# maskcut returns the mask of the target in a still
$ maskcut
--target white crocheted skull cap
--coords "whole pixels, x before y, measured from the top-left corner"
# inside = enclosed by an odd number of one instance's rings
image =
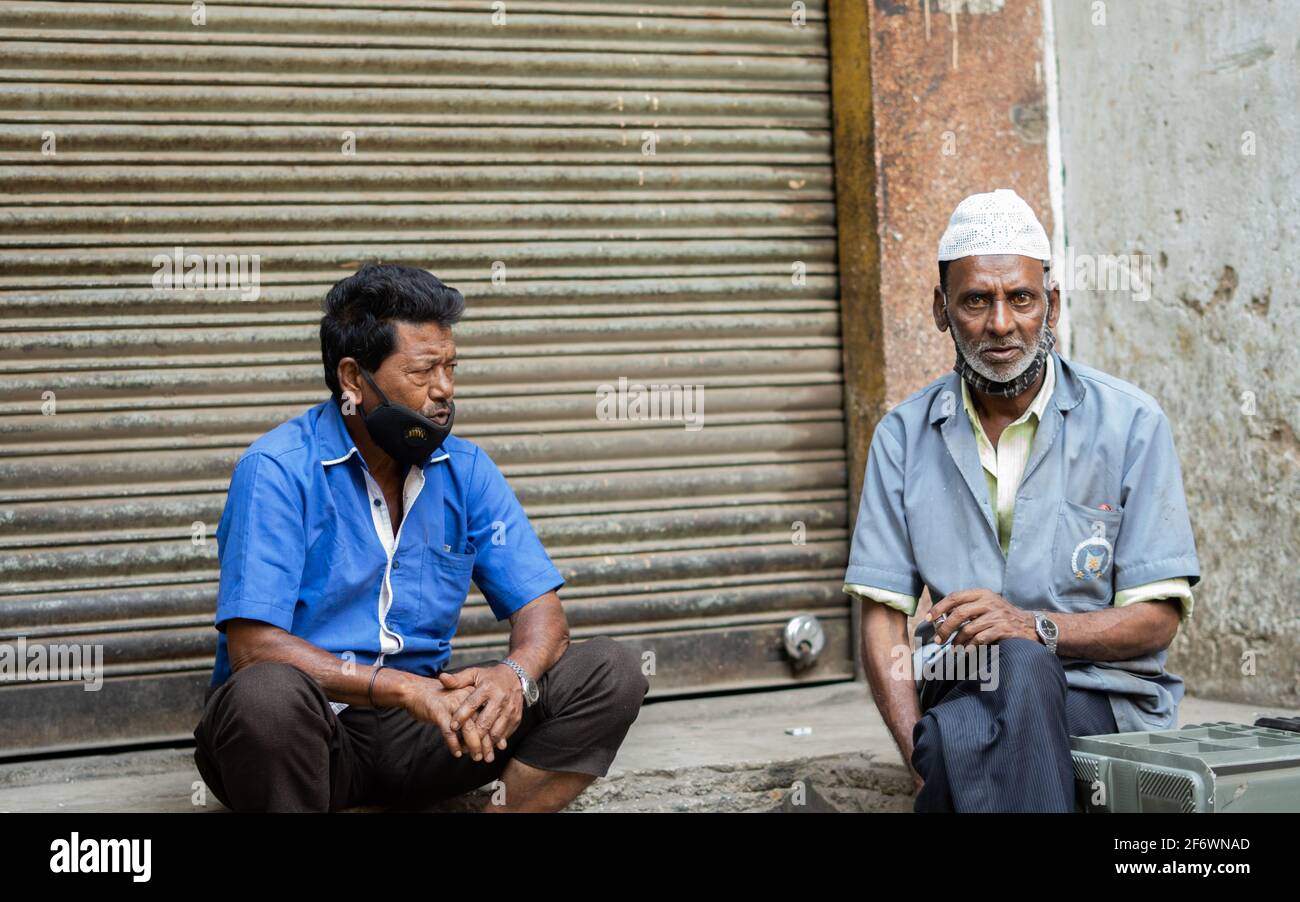
[[[973,255],[1020,255],[1050,262],[1050,243],[1045,231],[1032,209],[1013,189],[998,189],[992,192],[971,195],[959,202],[938,245],[938,261],[950,261]]]

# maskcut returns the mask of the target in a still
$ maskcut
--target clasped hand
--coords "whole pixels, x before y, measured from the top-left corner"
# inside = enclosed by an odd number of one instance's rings
[[[493,762],[496,750],[503,750],[522,720],[523,694],[519,678],[506,664],[484,667],[470,667],[454,673],[442,672],[437,678],[436,685],[430,685],[408,704],[408,711],[417,719],[436,723],[448,747],[457,758],[467,751],[475,761]]]

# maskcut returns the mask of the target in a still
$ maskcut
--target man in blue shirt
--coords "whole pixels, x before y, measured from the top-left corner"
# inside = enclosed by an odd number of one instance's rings
[[[258,438],[237,462],[217,534],[221,570],[216,617],[219,649],[197,736],[196,762],[205,781],[223,803],[236,810],[323,811],[368,804],[421,807],[500,779],[485,811],[559,811],[608,768],[637,713],[649,686],[632,651],[603,636],[572,645],[557,591],[563,583],[504,477],[482,448],[451,435],[456,348],[451,329],[464,310],[462,295],[423,270],[397,265],[370,266],[335,285],[325,298],[321,337],[325,378],[333,397]],[[509,657],[451,672],[444,669],[471,578],[497,618],[511,620]]]
[[[1049,242],[1030,207],[1009,189],[964,199],[954,213],[939,246],[940,284],[934,288],[933,321],[955,339],[955,370],[899,404],[880,421],[873,435],[844,589],[862,599],[863,659],[876,703],[915,776],[918,811],[1070,811],[1076,805],[1069,736],[1175,728],[1184,682],[1164,669],[1167,648],[1190,609],[1199,567],[1169,423],[1155,400],[1130,384],[1062,358],[1052,350],[1060,293],[1048,280]],[[925,588],[935,604],[916,631],[924,644],[913,658],[905,630]]]

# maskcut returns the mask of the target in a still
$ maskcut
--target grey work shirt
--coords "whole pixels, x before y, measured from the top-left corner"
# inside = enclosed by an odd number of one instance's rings
[[[1083,613],[1110,607],[1117,591],[1182,576],[1195,586],[1200,570],[1184,496],[1181,472],[1167,419],[1155,400],[1130,384],[1051,353],[1057,385],[1039,425],[1016,497],[1009,550],[1004,558],[973,431],[965,420],[959,376],[950,372],[898,405],[880,421],[873,436],[845,581],[918,597],[925,586],[935,600],[962,589],[988,588],[1023,609]],[[1107,692],[1120,732],[1175,728],[1184,688],[1182,678],[1165,670],[1166,651],[1123,661],[1061,660],[1069,686]],[[933,625],[923,621],[916,631],[923,642],[933,636]]]

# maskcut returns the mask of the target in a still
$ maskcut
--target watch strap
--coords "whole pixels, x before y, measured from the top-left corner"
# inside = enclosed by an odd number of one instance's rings
[[[500,662],[511,668],[519,678],[526,706],[531,706],[532,701],[529,697],[528,686],[529,683],[535,683],[522,667],[509,658],[505,658]]]
[[[1043,644],[1051,651],[1055,654],[1057,650],[1057,641],[1059,637],[1059,631],[1054,621],[1051,621],[1044,612],[1038,611],[1034,611],[1035,623],[1035,630]],[[1049,637],[1043,626],[1044,620],[1052,624],[1055,635]]]

